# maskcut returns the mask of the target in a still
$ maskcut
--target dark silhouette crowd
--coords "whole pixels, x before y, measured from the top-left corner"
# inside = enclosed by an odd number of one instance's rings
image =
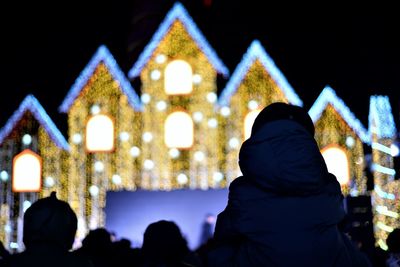
[[[26,249],[20,253],[10,254],[1,244],[0,249],[0,266],[55,266],[59,267],[76,266],[106,267],[111,266],[163,267],[264,266],[345,267],[349,266],[362,267],[374,266],[400,267],[400,229],[395,229],[387,239],[388,251],[377,250],[366,252],[363,248],[362,237],[355,231],[349,231],[346,227],[346,213],[343,206],[343,196],[336,178],[328,170],[314,138],[314,126],[306,111],[299,107],[283,103],[274,103],[263,109],[254,122],[250,138],[243,143],[239,155],[239,163],[243,176],[237,178],[229,185],[229,198],[226,208],[218,215],[214,232],[212,225],[214,219],[212,214],[203,226],[203,231],[207,237],[195,251],[190,250],[176,222],[163,220],[151,223],[144,232],[143,243],[140,248],[132,248],[131,242],[127,239],[114,240],[113,234],[104,228],[92,229],[83,240],[80,248],[72,250],[77,228],[77,217],[68,204],[58,199],[54,192],[50,196],[39,200],[26,210],[24,217],[23,241]]]

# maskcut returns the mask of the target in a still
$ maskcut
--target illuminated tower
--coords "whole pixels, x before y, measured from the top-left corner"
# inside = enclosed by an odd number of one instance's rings
[[[371,96],[370,100],[369,123],[369,132],[371,137],[372,157],[372,163],[371,170],[373,171],[374,183],[374,191],[373,198],[375,235],[377,243],[382,249],[387,250],[386,239],[389,233],[395,228],[400,227],[400,220],[399,216],[400,208],[399,194],[400,190],[400,182],[394,179],[396,174],[393,165],[393,160],[391,148],[396,135],[396,129],[389,100],[387,96]]]
[[[346,196],[349,192],[352,196],[366,194],[366,185],[367,179],[364,170],[365,165],[363,143],[369,144],[370,141],[367,132],[362,124],[354,115],[341,99],[337,96],[332,88],[327,86],[323,90],[308,112],[315,124],[315,137],[323,155],[329,171],[335,175],[341,185],[342,191]]]
[[[295,105],[302,106],[302,102],[286,79],[263,48],[259,41],[254,40],[244,55],[221,94],[218,102],[219,114],[219,120],[221,125],[220,138],[222,142],[219,145],[224,159],[222,168],[227,175],[227,181],[229,182],[239,174],[238,161],[238,153],[241,143],[247,139],[250,135],[252,125],[259,112],[266,106],[274,102],[283,102]]]
[[[0,239],[7,248],[22,250],[23,246],[22,239],[22,225],[24,212],[36,199],[49,195],[51,191],[56,191],[58,198],[67,199],[66,193],[67,185],[66,177],[64,172],[65,168],[64,164],[69,147],[65,139],[38,101],[34,96],[28,95],[7,122],[0,132],[0,176],[1,180],[0,195],[0,224],[1,228]]]
[[[104,219],[103,209],[105,205],[106,190],[135,189],[140,175],[138,167],[138,159],[140,143],[141,121],[140,117],[141,103],[130,83],[119,68],[115,60],[105,46],[101,46],[77,79],[59,108],[61,112],[68,114],[70,153],[68,180],[68,201],[77,214],[78,218],[78,235],[82,238],[88,229],[104,226]]]
[[[218,186],[223,177],[218,167],[218,159],[223,156],[218,154],[219,150],[218,121],[214,110],[217,98],[217,91],[216,82],[217,74],[228,75],[228,70],[208,43],[185,9],[180,3],[176,3],[161,24],[129,73],[130,79],[141,78],[141,99],[144,105],[143,118],[142,152],[143,168],[141,186],[146,189],[171,189],[185,187],[206,189],[214,186]]]

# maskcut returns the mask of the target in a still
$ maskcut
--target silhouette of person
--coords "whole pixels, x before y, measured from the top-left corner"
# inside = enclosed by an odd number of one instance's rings
[[[201,238],[200,242],[200,246],[207,243],[209,240],[209,239],[213,237],[214,230],[215,224],[216,219],[214,215],[210,213],[207,213],[204,221],[202,225]]]
[[[396,228],[390,233],[389,234],[386,241],[387,242],[388,250],[389,253],[388,258],[386,262],[387,267],[400,267],[400,228]]]
[[[200,258],[197,257],[197,255],[190,251],[187,245],[187,242],[182,235],[178,226],[173,221],[160,220],[162,221],[155,222],[149,225],[146,229],[144,235],[142,249],[142,267],[158,267],[156,266],[170,267],[201,266]]]
[[[10,255],[9,251],[5,248],[2,242],[0,240],[0,267],[1,265],[1,261],[9,257]]]
[[[112,264],[113,267],[122,266],[137,266],[139,262],[140,253],[140,249],[138,248],[132,248],[131,245],[131,241],[125,238],[122,238],[118,240],[115,240],[112,244],[113,261]]]
[[[239,155],[239,165],[243,176],[237,178],[230,184],[228,203],[224,211],[218,215],[214,237],[216,245],[208,252],[208,266],[287,266],[338,266],[342,267],[353,266],[370,266],[360,256],[349,240],[336,227],[345,214],[340,186],[334,175],[328,173],[326,165],[314,137],[314,125],[308,114],[303,108],[285,103],[273,103],[262,110],[255,120],[250,138],[242,144]]]
[[[82,247],[74,251],[75,254],[81,256],[79,257],[90,259],[94,267],[102,267],[113,266],[113,260],[111,234],[109,231],[104,228],[99,228],[92,230],[90,230],[86,237],[82,241]]]
[[[55,192],[52,192],[50,197],[40,199],[33,203],[26,211],[24,215],[23,239],[26,249],[21,253],[12,255],[5,260],[4,266],[16,266],[20,267],[31,266],[38,266],[45,267],[49,266],[68,267],[72,266],[81,267],[92,266],[89,262],[79,258],[69,252],[73,244],[77,228],[77,217],[71,208],[68,203],[57,199]]]

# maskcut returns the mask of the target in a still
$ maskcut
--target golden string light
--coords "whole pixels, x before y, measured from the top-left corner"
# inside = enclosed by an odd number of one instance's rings
[[[323,149],[330,145],[336,145],[342,149],[346,153],[349,164],[349,176],[351,180],[350,183],[344,184],[342,186],[342,192],[346,195],[350,193],[350,187],[352,182],[354,182],[354,188],[357,195],[361,195],[366,193],[366,185],[367,179],[364,170],[365,163],[364,161],[365,157],[363,147],[363,143],[361,140],[338,113],[332,105],[328,105],[322,114],[320,118],[315,124],[315,138],[320,148]]]
[[[47,196],[52,191],[56,191],[59,198],[68,201],[78,216],[78,239],[82,239],[91,228],[105,226],[106,191],[143,189],[147,190],[204,189],[225,187],[240,174],[238,163],[239,148],[245,139],[245,119],[248,114],[261,109],[274,102],[284,102],[302,106],[301,101],[257,40],[252,43],[219,97],[217,95],[217,75],[228,76],[228,71],[201,34],[182,5],[176,4],[166,18],[129,73],[130,78],[141,78],[140,99],[108,50],[102,45],[78,78],[61,106],[60,111],[68,114],[68,143],[64,144],[54,126],[49,127],[49,118],[42,119],[44,111],[20,114],[22,109],[12,121],[13,130],[0,135],[0,177],[4,185],[1,189],[0,224],[0,238],[8,247],[18,241],[17,225],[25,201]],[[315,123],[316,139],[321,150],[330,146],[340,148],[346,155],[349,165],[350,182],[341,186],[344,194],[359,195],[367,194],[364,149],[365,137],[359,123],[338,100],[335,105],[329,104],[324,107]],[[24,133],[29,133],[32,139],[31,149],[43,159],[43,189],[40,193],[12,194],[7,174],[11,176],[12,158],[25,148],[21,142]],[[375,210],[379,210],[375,219],[378,239],[384,241],[392,228],[399,226],[400,203],[396,194],[400,188],[399,181],[390,181],[385,173],[375,172],[374,177],[381,190],[377,193]],[[107,116],[113,123],[113,146],[107,151],[88,151],[86,144],[86,127],[90,118],[99,114]],[[165,141],[166,121],[173,112],[186,112],[193,124],[193,144],[189,147],[169,147]],[[184,67],[186,92],[176,92],[168,75],[177,75],[168,68],[174,65]],[[393,161],[384,153],[373,150],[373,161],[384,167],[392,167]],[[392,141],[374,138],[373,142],[389,147]],[[166,90],[166,84],[173,86]]]

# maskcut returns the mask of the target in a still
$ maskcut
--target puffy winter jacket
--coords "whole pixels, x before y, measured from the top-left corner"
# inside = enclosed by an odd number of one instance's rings
[[[214,237],[217,245],[208,255],[208,266],[281,266],[285,267],[298,266],[310,267],[315,266],[321,267],[336,266],[340,267],[369,265],[362,265],[357,251],[339,231],[336,225],[344,218],[343,199],[339,184],[334,176],[328,172],[325,163],[314,138],[299,124],[290,120],[278,120],[266,124],[246,141],[242,145],[239,155],[239,164],[243,175],[232,182],[229,189],[229,201],[225,210],[219,214]]]

